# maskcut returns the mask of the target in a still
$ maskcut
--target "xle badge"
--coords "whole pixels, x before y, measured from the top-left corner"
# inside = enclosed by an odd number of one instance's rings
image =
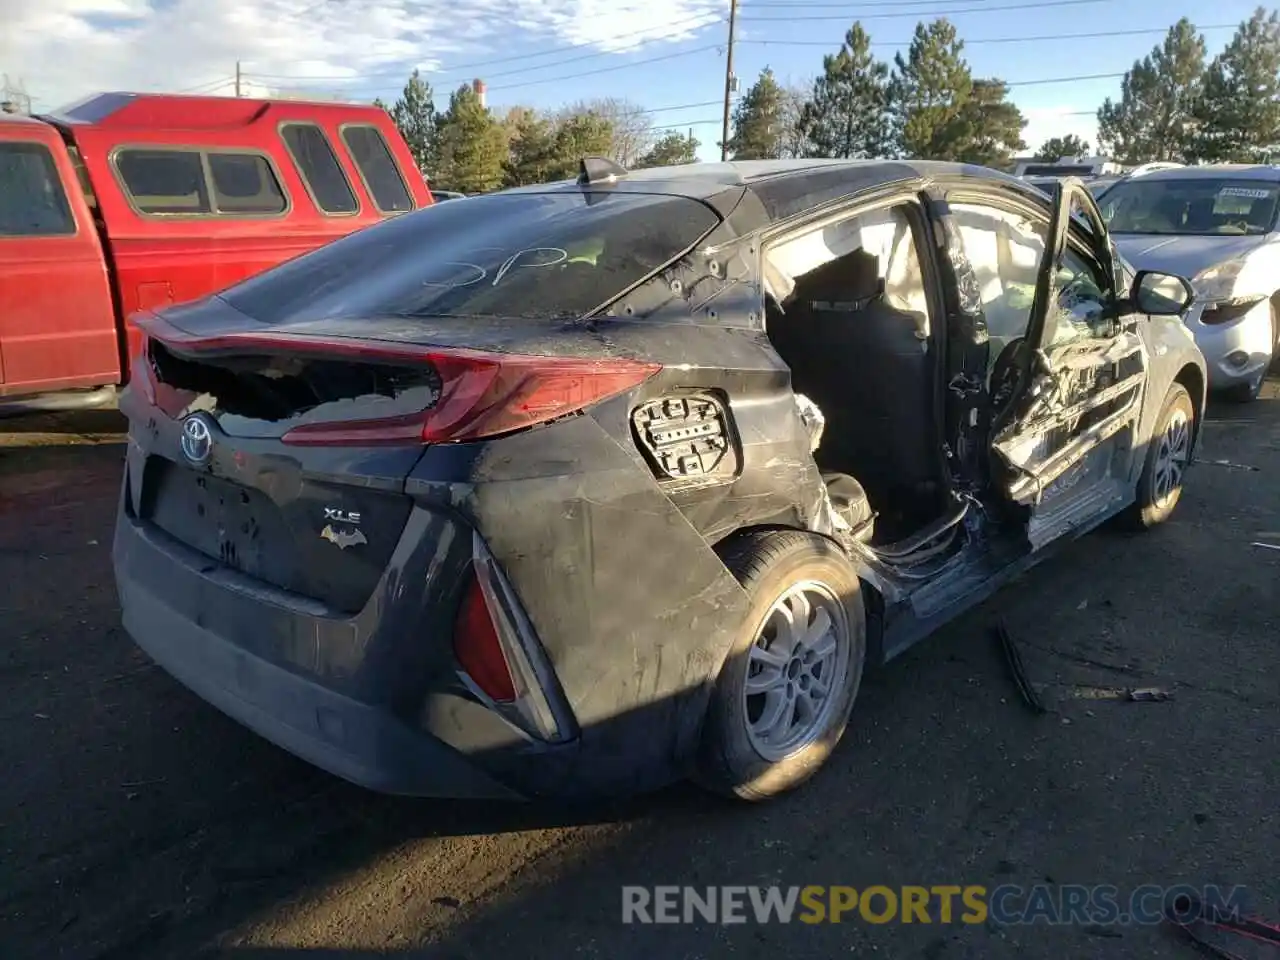
[[[344,530],[334,528],[332,524],[326,524],[320,535],[324,539],[345,550],[347,547],[367,544],[367,540],[363,532],[358,529]]]

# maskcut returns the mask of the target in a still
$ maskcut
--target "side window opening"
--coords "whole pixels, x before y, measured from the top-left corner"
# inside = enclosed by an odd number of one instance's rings
[[[330,141],[321,128],[313,124],[291,123],[281,127],[280,134],[319,210],[327,215],[342,215],[358,213],[358,201]]]
[[[770,296],[765,331],[778,354],[791,370],[794,392],[817,406],[825,423],[814,456],[826,480],[833,505],[849,499],[839,492],[854,478],[877,516],[870,537],[881,544],[907,536],[936,519],[945,510],[944,485],[934,412],[934,362],[930,352],[930,300],[910,205],[901,204],[865,212],[774,244],[765,251],[765,281]]]
[[[146,214],[211,214],[212,208],[200,152],[193,150],[163,150],[128,149],[117,152],[115,164],[121,180],[139,212]]]
[[[987,205],[957,203],[950,206],[965,257],[975,276],[990,343],[988,370],[989,378],[1006,346],[1026,336],[1030,323],[1038,270],[1046,251],[1047,221]],[[1054,307],[1047,318],[1045,348],[1094,336],[1096,322],[1107,306],[1107,293],[1088,260],[1069,246],[1055,278]]]
[[[137,210],[145,215],[212,216],[256,217],[280,215],[288,209],[288,200],[269,160],[262,153],[169,148],[153,149],[131,147],[117,150],[114,163],[121,184]]]
[[[407,212],[414,208],[412,198],[392,154],[381,133],[376,127],[365,125],[350,125],[342,128],[341,136],[379,211],[385,214]]]
[[[287,202],[270,164],[264,156],[255,154],[210,153],[207,157],[212,180],[215,205],[219,213],[252,214],[279,214],[287,210]]]
[[[46,236],[73,235],[76,231],[75,221],[52,155],[45,145],[33,142],[0,142],[0,236]]]

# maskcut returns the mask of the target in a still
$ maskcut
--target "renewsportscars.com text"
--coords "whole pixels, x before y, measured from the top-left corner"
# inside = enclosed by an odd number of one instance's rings
[[[1146,925],[1159,923],[1167,914],[1184,923],[1199,919],[1206,910],[1218,917],[1239,917],[1246,891],[1242,888],[1144,885],[1124,894],[1114,885],[997,885],[870,886],[866,887],[809,885],[784,887],[738,886],[700,887],[662,886],[623,886],[622,891],[622,922],[628,924],[692,924],[792,923],[949,924]]]

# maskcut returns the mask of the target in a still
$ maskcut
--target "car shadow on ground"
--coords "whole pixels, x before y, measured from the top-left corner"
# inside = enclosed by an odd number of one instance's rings
[[[875,925],[628,927],[620,924],[621,885],[1081,883],[1194,882],[1245,883],[1276,900],[1280,838],[1265,826],[1280,785],[1274,758],[1274,615],[1264,602],[1275,575],[1244,546],[1256,520],[1280,531],[1280,506],[1260,488],[1276,458],[1257,435],[1280,428],[1279,403],[1251,405],[1261,431],[1230,424],[1231,450],[1209,431],[1207,455],[1260,463],[1263,471],[1205,470],[1190,487],[1175,521],[1145,537],[1089,536],[865,682],[848,736],[826,769],[802,791],[764,806],[736,806],[682,786],[631,801],[585,805],[425,801],[379,797],[326,776],[253,736],[147,665],[119,631],[114,606],[98,612],[111,626],[105,635],[75,634],[70,651],[73,685],[26,710],[45,717],[25,744],[0,743],[14,777],[49,781],[5,817],[10,877],[0,885],[0,914],[10,955],[128,960],[196,955],[202,943],[233,960],[367,960],[374,958],[601,957],[835,955],[866,949],[899,958],[1175,956],[1159,931]],[[998,613],[1007,621],[1050,711],[1034,716],[1020,701],[989,630]],[[39,587],[111,575],[103,546],[41,574]],[[1076,695],[1142,684],[1177,691],[1169,702],[1135,703]],[[49,647],[57,591],[38,597],[28,633],[41,656]],[[53,842],[44,806],[61,820],[96,824]],[[105,490],[96,526],[109,531],[115,491]],[[20,699],[39,695],[33,678],[18,690]]]
[[[363,960],[376,956],[479,960],[508,956],[628,958],[863,954],[947,960],[958,958],[1195,956],[1166,925],[998,926],[986,923],[874,923],[855,915],[840,924],[623,926],[621,885],[936,885],[1113,884],[1127,892],[1142,884],[1245,885],[1256,904],[1280,903],[1280,884],[1274,870],[1280,839],[1269,826],[1280,775],[1271,755],[1280,698],[1265,677],[1280,666],[1275,644],[1274,566],[1247,548],[1257,522],[1280,529],[1280,506],[1265,490],[1280,462],[1280,408],[1273,383],[1262,401],[1245,407],[1213,401],[1208,419],[1230,423],[1204,435],[1203,457],[1255,462],[1257,471],[1198,469],[1173,522],[1144,536],[1123,536],[1105,528],[1077,542],[866,682],[847,738],[826,770],[803,790],[764,806],[738,806],[681,788],[639,802],[626,828],[548,851],[490,895],[469,901],[465,877],[418,875],[409,894],[376,893],[361,905],[371,922],[350,916],[349,902],[370,891],[358,883],[312,884],[294,916],[266,909],[222,941],[217,955],[233,960]],[[1045,711],[1038,715],[1021,700],[990,628],[998,618],[1006,621]],[[1125,693],[1153,688],[1169,698],[1134,702]]]

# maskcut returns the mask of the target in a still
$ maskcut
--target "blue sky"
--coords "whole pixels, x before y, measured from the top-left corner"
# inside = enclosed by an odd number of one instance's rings
[[[494,109],[518,104],[550,108],[580,98],[624,97],[646,107],[656,128],[693,130],[705,159],[717,155],[728,5],[722,0],[473,0],[465,5],[434,0],[37,0],[0,0],[0,21],[10,24],[0,39],[0,71],[21,79],[42,110],[101,88],[230,93],[237,59],[242,65],[244,90],[253,95],[277,88],[393,100],[410,68],[421,66],[445,102],[448,90],[476,76],[486,80]],[[1256,6],[1254,0],[1220,0],[1212,5],[1164,0],[741,0],[734,68],[745,89],[767,64],[783,82],[804,83],[820,70],[822,54],[835,50],[851,21],[860,19],[886,61],[906,45],[918,20],[946,15],[967,42],[965,53],[976,76],[997,76],[1013,84],[1013,98],[1031,121],[1024,135],[1032,149],[1051,134],[1076,133],[1095,140],[1094,111],[1106,96],[1119,94],[1118,76],[1042,84],[1038,81],[1121,73],[1157,43],[1170,25],[1185,14],[1204,32],[1212,56]],[[1067,40],[1070,34],[1104,34]]]

